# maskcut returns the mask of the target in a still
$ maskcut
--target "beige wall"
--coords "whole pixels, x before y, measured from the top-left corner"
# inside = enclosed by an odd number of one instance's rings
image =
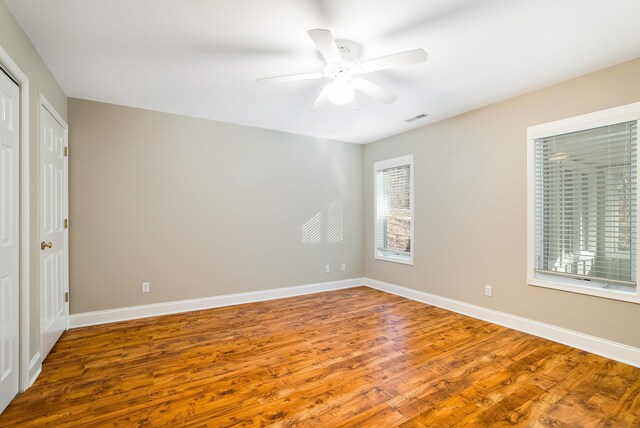
[[[364,272],[368,277],[548,323],[634,346],[640,348],[640,305],[530,286],[526,282],[526,127],[603,109],[640,101],[640,58],[610,68],[480,109],[365,146],[363,162],[364,182]],[[373,162],[410,153],[415,154],[415,267],[376,260],[373,256]],[[483,295],[483,284],[492,284],[494,296],[490,298]]]
[[[290,134],[70,98],[69,104],[70,146],[70,277],[71,313],[75,313],[345,279],[362,275],[361,146],[321,140]],[[308,224],[309,238],[319,231],[318,243],[303,243],[302,228],[319,213],[323,220],[317,225],[312,221]],[[152,292],[143,294],[140,289],[142,280],[150,282]],[[340,263],[347,263],[347,272],[340,272]],[[325,264],[331,264],[332,273],[324,273]]]
[[[61,116],[66,119],[67,113],[67,101],[66,96],[18,23],[3,1],[0,1],[0,46],[10,55],[12,59],[29,79],[30,101],[30,187],[31,223],[30,234],[33,242],[38,241],[37,202],[38,178],[38,158],[37,154],[39,97],[41,92],[46,97]],[[30,359],[38,353],[40,348],[39,325],[39,300],[38,287],[39,249],[36,245],[32,245],[30,263]]]

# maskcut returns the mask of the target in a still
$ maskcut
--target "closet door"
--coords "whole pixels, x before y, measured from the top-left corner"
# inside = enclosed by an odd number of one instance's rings
[[[66,125],[56,119],[57,114],[53,112],[43,103],[40,110],[40,236],[41,243],[40,274],[41,325],[42,345],[42,359],[46,357],[67,327],[68,309],[68,288],[67,209],[67,198]]]
[[[19,154],[19,97],[20,93],[18,85],[0,70],[0,412],[2,412],[19,391],[19,364],[18,360],[19,326],[18,316],[19,300]]]

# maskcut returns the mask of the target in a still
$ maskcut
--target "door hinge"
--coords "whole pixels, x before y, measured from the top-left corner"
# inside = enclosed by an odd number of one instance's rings
[[[69,302],[69,292],[65,292],[64,295],[64,300],[65,302]]]
[[[68,146],[67,146],[65,147],[64,148],[64,156],[68,156]]]
[[[69,223],[68,219],[64,219],[64,229],[68,229],[68,225]]]

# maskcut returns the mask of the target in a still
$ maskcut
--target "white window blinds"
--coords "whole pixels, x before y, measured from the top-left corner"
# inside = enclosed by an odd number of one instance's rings
[[[634,290],[636,286],[637,202],[637,120],[559,135],[535,139],[535,268],[537,273],[565,276],[592,282],[590,285]]]
[[[412,163],[407,163],[400,165],[380,168],[376,168],[376,197],[377,201],[376,214],[377,221],[376,226],[376,256],[386,258],[410,260],[412,252],[412,198],[411,185]]]

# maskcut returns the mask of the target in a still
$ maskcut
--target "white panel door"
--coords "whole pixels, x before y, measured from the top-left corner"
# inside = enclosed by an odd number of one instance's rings
[[[18,392],[19,366],[18,359],[19,323],[18,319],[19,295],[19,178],[19,87],[0,69],[0,412],[2,412]]]
[[[40,274],[41,325],[42,345],[42,358],[45,358],[67,327],[68,307],[65,297],[68,286],[67,235],[65,225],[67,209],[67,164],[65,154],[65,128],[43,104],[40,109],[40,198],[39,202],[40,218],[40,239],[41,243]]]

